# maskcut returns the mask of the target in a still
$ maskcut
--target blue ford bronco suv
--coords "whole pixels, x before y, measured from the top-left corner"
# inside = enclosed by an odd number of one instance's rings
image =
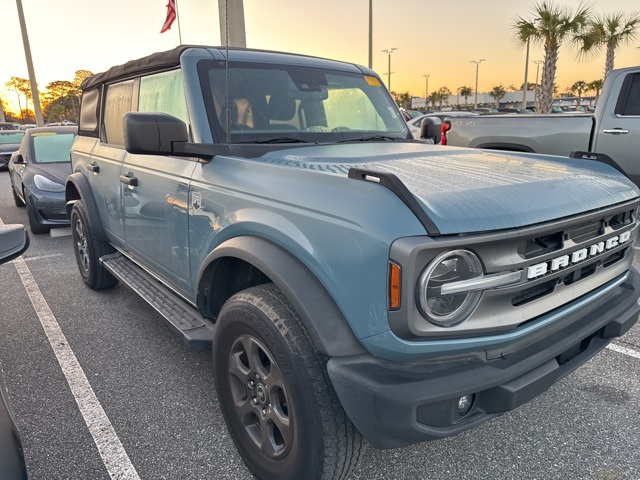
[[[78,137],[72,148],[72,170],[65,187],[79,273],[89,289],[107,289],[122,281],[153,306],[191,345],[212,347],[215,385],[227,427],[248,468],[260,479],[347,479],[363,453],[365,441],[377,448],[394,448],[457,434],[524,404],[585,362],[638,321],[639,276],[631,267],[638,226],[639,190],[614,167],[597,160],[445,147],[413,139],[394,101],[374,71],[352,64],[298,55],[243,49],[182,46],[118,66],[84,80]],[[438,127],[426,125],[422,135],[429,138]]]

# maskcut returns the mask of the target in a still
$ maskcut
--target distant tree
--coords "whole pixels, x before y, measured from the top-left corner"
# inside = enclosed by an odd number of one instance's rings
[[[580,105],[582,94],[587,91],[588,91],[589,88],[588,84],[584,81],[581,80],[576,82],[571,86],[570,91],[573,93],[577,93],[577,99],[578,97],[577,103],[578,107]]]
[[[458,94],[464,98],[464,104],[466,107],[468,97],[472,95],[473,93],[473,88],[466,86],[462,86],[457,89]]]
[[[435,110],[436,106],[436,103],[439,101],[440,97],[437,91],[435,91],[428,95],[428,101],[431,102],[432,108],[433,109]]]
[[[25,108],[29,98],[31,97],[31,92],[29,80],[24,78],[16,77],[10,77],[9,81],[5,83],[5,86],[11,89],[16,93],[18,101],[18,106],[21,113],[21,118],[25,119],[22,113],[23,111],[20,96],[24,94],[25,100]]]
[[[589,23],[589,28],[579,38],[580,48],[582,53],[587,55],[592,52],[598,52],[605,48],[606,53],[604,73],[604,78],[614,68],[615,52],[618,47],[626,44],[636,38],[638,26],[640,28],[640,12],[626,14],[618,13],[595,15]]]
[[[602,79],[598,79],[593,81],[588,84],[589,89],[595,91],[596,101],[597,103],[597,99],[599,96],[600,92],[602,89],[604,81]]]
[[[82,82],[87,78],[93,75],[94,74],[90,71],[86,70],[79,70],[75,72],[73,83],[78,89],[78,92],[80,92],[80,87]]]
[[[446,86],[442,86],[437,92],[438,94],[439,108],[442,109],[443,103],[447,103],[449,97],[452,93],[450,89],[449,90]]]
[[[397,104],[401,107],[407,109],[409,109],[411,105],[411,96],[408,92],[404,92],[399,94],[394,94],[394,98]]]
[[[542,113],[550,113],[552,105],[558,55],[561,44],[566,40],[575,40],[583,34],[591,16],[591,8],[580,4],[575,11],[565,7],[558,7],[547,1],[542,1],[534,5],[534,16],[530,20],[519,17],[513,25],[515,37],[521,45],[526,45],[530,40],[535,44],[543,44],[545,54],[540,92],[536,97],[536,111]]]
[[[501,85],[497,85],[499,86],[494,86],[492,90],[488,94],[494,99],[496,104],[496,108],[498,108],[500,103],[500,100],[505,96],[506,92],[505,88]]]

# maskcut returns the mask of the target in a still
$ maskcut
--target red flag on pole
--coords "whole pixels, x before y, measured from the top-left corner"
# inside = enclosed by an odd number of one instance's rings
[[[177,0],[169,0],[169,3],[165,6],[167,6],[167,15],[165,21],[163,25],[160,33],[163,33],[170,29],[172,24],[176,19],[177,13],[176,15],[176,10],[175,1]]]

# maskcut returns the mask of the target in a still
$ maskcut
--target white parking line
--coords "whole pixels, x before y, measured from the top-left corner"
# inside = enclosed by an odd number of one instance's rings
[[[21,256],[13,261],[17,270],[56,357],[64,374],[81,413],[97,447],[106,469],[112,480],[139,480],[140,478],[107,416],[97,398],[87,378],[51,310],[41,292],[26,263]]]
[[[640,351],[635,350],[631,348],[621,346],[619,343],[611,343],[606,347],[608,348],[619,353],[639,359],[640,359]]]

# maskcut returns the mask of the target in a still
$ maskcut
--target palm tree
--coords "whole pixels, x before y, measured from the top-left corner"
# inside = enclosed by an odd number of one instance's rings
[[[473,94],[473,89],[470,87],[466,86],[462,86],[457,89],[458,94],[463,97],[464,97],[464,104],[466,107],[468,97]]]
[[[545,54],[540,91],[536,98],[536,111],[547,114],[551,111],[555,78],[559,48],[564,40],[574,40],[582,34],[589,21],[591,7],[579,5],[575,11],[564,7],[558,7],[547,1],[543,1],[534,5],[534,17],[529,20],[519,17],[513,26],[516,39],[524,46],[530,41],[543,45]]]
[[[584,81],[581,80],[576,82],[571,86],[571,92],[577,92],[577,98],[578,96],[577,105],[578,107],[580,104],[582,93],[588,90],[589,88],[588,84]]]
[[[496,104],[496,108],[499,108],[499,105],[501,98],[505,97],[506,91],[502,85],[497,85],[499,86],[494,86],[492,90],[488,94],[495,100]]]
[[[588,86],[590,90],[594,90],[596,94],[596,102],[602,89],[604,81],[602,79],[598,79],[589,83]]]
[[[588,30],[579,38],[581,53],[587,54],[605,49],[606,51],[604,78],[614,68],[615,50],[620,46],[628,43],[636,37],[637,29],[640,25],[640,13],[631,13],[627,15],[620,13],[614,13],[594,16],[590,22]]]
[[[446,86],[442,86],[438,91],[439,108],[442,109],[442,106],[443,102],[447,102],[448,98],[452,93]]]

